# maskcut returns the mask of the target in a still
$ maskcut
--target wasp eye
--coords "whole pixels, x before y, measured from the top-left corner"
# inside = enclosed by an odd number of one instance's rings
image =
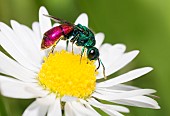
[[[88,47],[87,54],[89,60],[94,60],[98,59],[99,55],[99,52],[97,48],[93,47],[89,48]]]

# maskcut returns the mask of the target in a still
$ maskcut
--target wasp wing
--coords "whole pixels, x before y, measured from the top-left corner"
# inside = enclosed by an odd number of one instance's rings
[[[42,14],[47,17],[48,17],[54,21],[61,24],[64,24],[75,25],[65,20],[58,18],[55,17],[50,15]]]
[[[74,26],[76,25],[74,24],[73,24],[63,19],[57,18],[53,16],[49,15],[43,14],[44,16],[48,17],[54,21],[61,24],[68,24]],[[78,29],[86,35],[87,35],[87,32],[80,28],[76,26]]]

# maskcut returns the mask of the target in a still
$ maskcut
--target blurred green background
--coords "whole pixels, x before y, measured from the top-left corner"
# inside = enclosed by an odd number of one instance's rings
[[[150,66],[154,67],[154,71],[130,83],[132,85],[133,85],[145,88],[152,88],[159,91],[155,94],[161,97],[157,100],[162,108],[159,110],[157,110],[130,107],[131,113],[125,115],[130,116],[170,116],[170,88],[169,84],[170,80],[170,69],[168,68],[170,64],[170,0],[0,0],[0,21],[7,23],[9,25],[10,20],[13,19],[18,21],[21,23],[31,27],[33,21],[38,21],[38,11],[40,6],[45,6],[48,10],[50,14],[73,22],[77,17],[80,13],[85,12],[89,15],[89,26],[96,32],[104,32],[106,36],[105,41],[113,44],[118,43],[123,43],[127,45],[127,51],[136,49],[140,50],[140,55],[130,64],[123,69],[119,74],[135,68],[146,66]],[[0,96],[0,115],[5,116],[17,116],[21,115],[24,110],[33,100],[20,100],[12,99]]]

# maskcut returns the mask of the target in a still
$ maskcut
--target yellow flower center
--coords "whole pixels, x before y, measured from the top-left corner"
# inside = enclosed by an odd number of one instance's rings
[[[97,72],[95,72],[95,68],[94,61],[91,61],[86,58],[88,57],[83,56],[80,64],[80,55],[76,54],[73,54],[64,50],[60,52],[56,52],[53,54],[49,54],[51,55],[47,58],[44,58],[44,62],[42,65],[42,67],[38,75],[38,79],[41,85],[46,89],[54,93],[56,93],[57,96],[61,97],[65,95],[72,96],[80,98],[84,98],[84,99],[90,96],[94,90],[96,85],[96,78]]]

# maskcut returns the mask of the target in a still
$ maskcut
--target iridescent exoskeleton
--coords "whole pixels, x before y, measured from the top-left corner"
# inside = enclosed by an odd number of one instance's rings
[[[51,29],[44,33],[43,39],[41,45],[41,49],[45,49],[51,47],[52,45],[51,53],[53,53],[55,47],[59,41],[60,40],[66,40],[66,49],[67,51],[69,41],[72,42],[72,53],[73,51],[73,46],[74,42],[77,46],[82,46],[81,56],[80,61],[81,61],[82,56],[86,48],[87,50],[87,56],[89,60],[98,60],[99,64],[99,65],[96,70],[98,70],[100,66],[100,62],[101,63],[103,67],[103,73],[105,78],[105,68],[102,62],[99,58],[99,52],[97,48],[95,47],[94,47],[96,43],[95,37],[93,32],[88,28],[87,27],[80,24],[75,25],[65,20],[57,18],[53,16],[47,15],[43,15],[50,18],[56,22],[61,24],[61,25],[51,28]]]

